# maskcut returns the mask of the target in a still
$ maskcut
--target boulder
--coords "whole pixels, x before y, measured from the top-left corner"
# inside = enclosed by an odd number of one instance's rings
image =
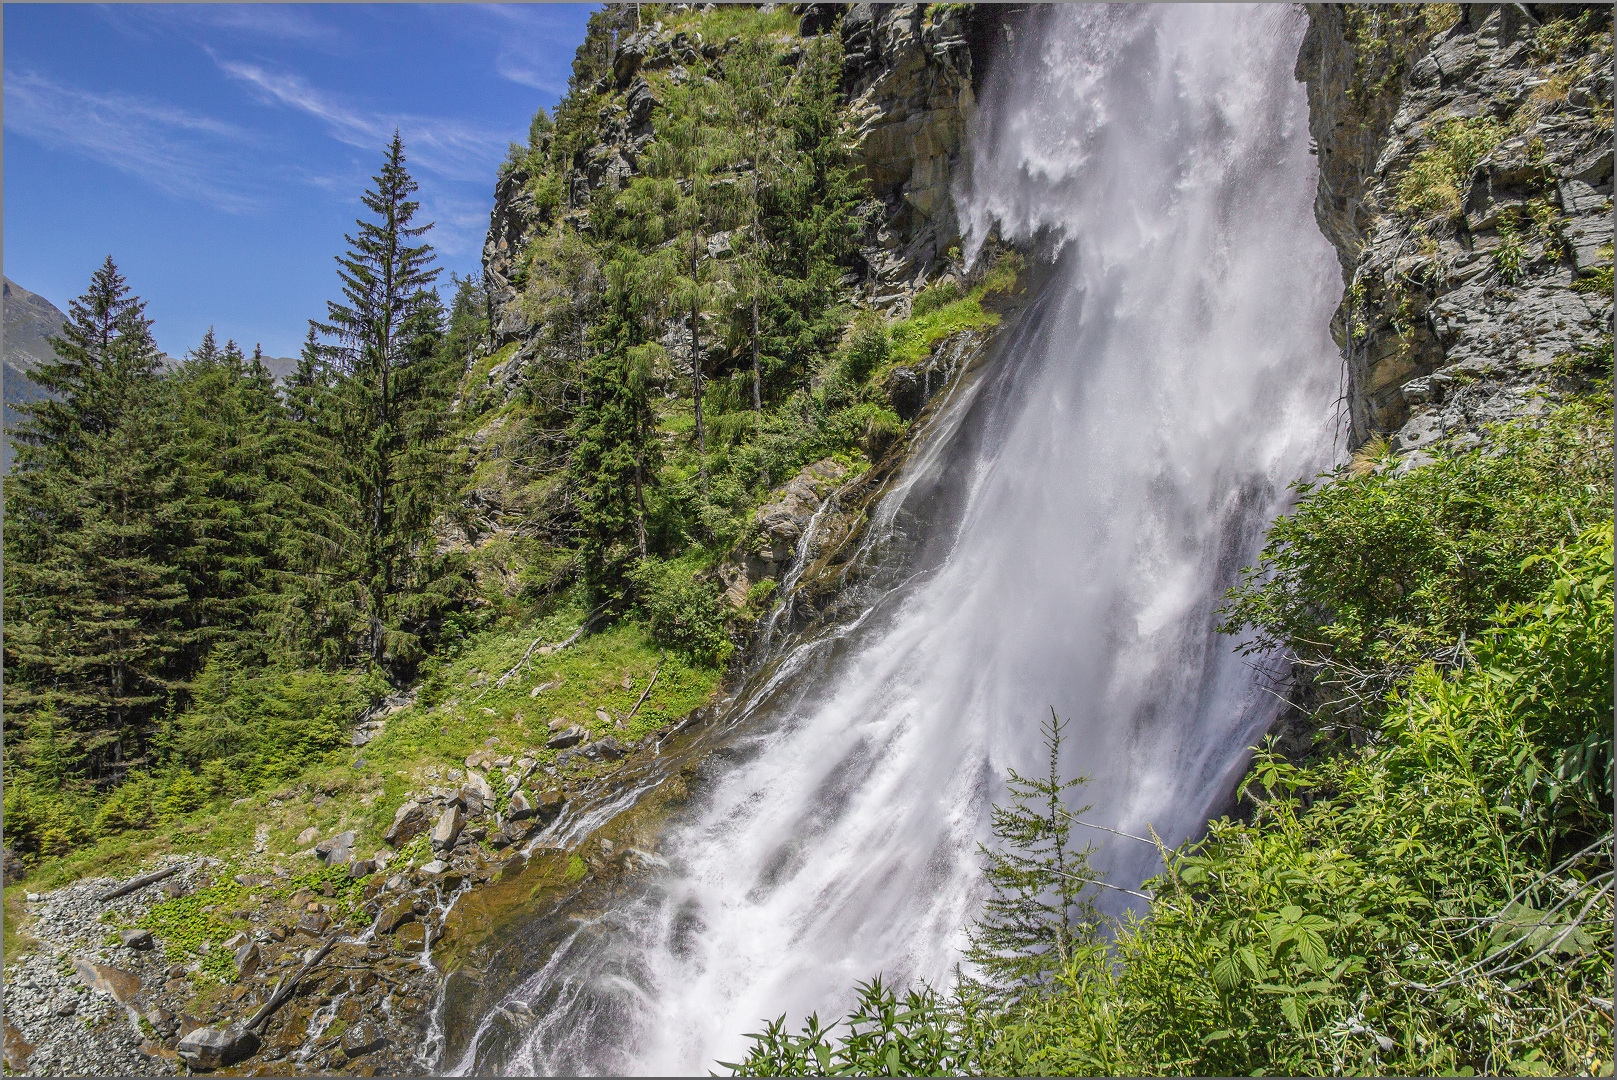
[[[26,1072],[28,1057],[35,1052],[36,1046],[27,1042],[20,1030],[7,1017],[4,1021],[4,1058],[7,1065],[14,1073]]]
[[[319,830],[315,827],[311,826],[299,834],[295,842],[298,847],[302,847],[315,841],[319,835]]]
[[[565,749],[577,745],[589,734],[586,730],[575,726],[549,739],[545,745],[550,749]]]
[[[559,787],[551,787],[538,795],[538,812],[547,817],[552,817],[559,812],[566,800],[566,795],[563,789]]]
[[[349,873],[351,879],[356,880],[366,877],[376,872],[377,867],[375,861],[370,859],[356,860],[350,864]]]
[[[329,866],[344,865],[350,861],[353,845],[358,836],[356,830],[348,830],[315,845],[315,851]]]
[[[260,1041],[256,1034],[237,1024],[232,1024],[225,1028],[204,1027],[198,1028],[181,1038],[175,1048],[180,1058],[193,1068],[211,1070],[228,1066],[252,1056],[259,1049]]]
[[[126,948],[137,950],[148,950],[152,948],[154,943],[151,931],[143,929],[125,929],[118,933],[121,944]]]
[[[315,912],[306,912],[300,919],[296,927],[297,931],[306,933],[314,937],[323,936],[331,921],[328,914],[316,910]]]
[[[514,821],[532,817],[536,814],[537,810],[522,791],[518,790],[512,794],[507,810],[507,815]]]
[[[235,961],[238,973],[238,981],[250,980],[263,966],[263,957],[259,945],[255,942],[250,941],[235,950]]]
[[[449,863],[441,859],[435,859],[422,866],[423,873],[430,875],[435,875],[443,873],[449,869]]]
[[[361,1020],[350,1025],[343,1033],[341,1047],[345,1056],[351,1059],[382,1048],[387,1043],[376,1026],[371,1020]]]
[[[485,807],[493,805],[495,799],[495,792],[483,773],[475,769],[467,769],[467,786],[475,789]]]
[[[614,737],[608,737],[585,746],[581,752],[593,760],[603,760],[612,761],[617,760],[625,756],[626,750]]]
[[[415,919],[412,899],[405,898],[384,909],[378,914],[373,933],[378,934],[390,934],[400,926]]]
[[[426,927],[418,922],[411,922],[400,927],[395,936],[395,949],[404,953],[419,952],[424,949],[426,942]]]
[[[93,990],[107,993],[122,1005],[129,1006],[142,987],[140,977],[121,969],[84,960],[76,960],[75,971],[81,983]]]
[[[453,848],[464,824],[464,816],[459,806],[450,805],[443,813],[433,830],[431,838],[431,846],[434,851],[445,851]]]

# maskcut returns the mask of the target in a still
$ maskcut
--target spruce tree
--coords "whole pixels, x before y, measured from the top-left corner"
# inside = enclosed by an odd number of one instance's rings
[[[1075,949],[1094,940],[1101,918],[1086,895],[1098,875],[1088,866],[1089,847],[1075,848],[1070,839],[1071,822],[1090,808],[1068,809],[1063,793],[1088,781],[1084,776],[1063,782],[1058,764],[1065,725],[1052,709],[1050,721],[1040,727],[1049,756],[1046,776],[1030,778],[1009,770],[1010,805],[992,807],[991,826],[995,847],[979,846],[990,891],[981,915],[968,929],[967,960],[984,976],[982,989],[996,997],[1013,997],[1044,986],[1064,969]]]
[[[339,572],[355,584],[339,612],[355,625],[361,650],[372,664],[402,678],[421,653],[421,628],[453,590],[448,566],[435,556],[429,528],[447,482],[443,435],[450,378],[437,349],[442,329],[443,308],[430,287],[436,276],[431,246],[414,242],[432,227],[413,224],[419,204],[408,197],[418,188],[406,169],[401,138],[395,131],[381,170],[362,198],[375,219],[357,221],[358,234],[345,237],[350,249],[337,258],[344,300],[328,302],[328,319],[316,327],[335,341],[325,347],[335,370],[332,425],[343,485],[353,511],[353,538]]]
[[[5,486],[7,724],[50,706],[72,730],[92,778],[121,772],[137,756],[143,728],[174,688],[193,635],[183,625],[187,597],[178,565],[186,540],[187,502],[174,430],[165,410],[160,360],[141,301],[133,297],[109,255],[83,296],[73,302],[61,336],[49,340],[55,357],[32,375],[53,397],[25,405],[16,469]]]

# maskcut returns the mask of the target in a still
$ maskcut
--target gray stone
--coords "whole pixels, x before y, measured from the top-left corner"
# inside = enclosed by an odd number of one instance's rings
[[[441,859],[435,859],[422,866],[423,873],[430,875],[442,874],[449,869],[449,863]]]
[[[259,945],[255,942],[250,941],[235,950],[235,961],[238,972],[238,981],[250,980],[263,966],[263,957]]]
[[[469,786],[475,789],[485,807],[492,805],[495,800],[495,793],[484,774],[476,769],[468,768],[467,773]]]
[[[427,809],[412,797],[401,805],[395,813],[393,822],[383,836],[384,842],[396,848],[403,846],[430,827],[431,817]]]
[[[546,743],[548,749],[563,749],[573,747],[587,737],[588,733],[585,729],[575,726],[550,738]]]
[[[432,849],[436,851],[445,851],[453,848],[464,824],[464,815],[459,807],[452,805],[446,809],[433,830],[431,838]]]
[[[507,811],[508,817],[512,820],[521,820],[532,817],[538,812],[522,791],[518,790],[512,794]]]
[[[350,861],[353,845],[358,836],[355,830],[348,830],[320,843],[315,846],[315,850],[329,866],[344,865]]]
[[[255,1054],[260,1046],[259,1036],[239,1025],[233,1024],[225,1028],[203,1027],[197,1028],[180,1039],[175,1048],[179,1056],[193,1068],[211,1070],[231,1065]]]
[[[153,936],[149,930],[141,929],[126,929],[119,932],[119,938],[122,945],[127,948],[137,950],[150,950],[153,946]]]

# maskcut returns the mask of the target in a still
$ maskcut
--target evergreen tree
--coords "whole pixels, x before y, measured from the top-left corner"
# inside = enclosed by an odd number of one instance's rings
[[[328,320],[316,327],[336,341],[326,348],[335,368],[332,423],[344,487],[354,512],[353,537],[339,576],[358,584],[342,605],[371,664],[402,677],[421,654],[420,630],[454,585],[444,579],[449,569],[434,556],[429,527],[447,481],[442,443],[449,382],[438,348],[444,312],[430,286],[437,274],[430,244],[411,244],[432,226],[411,224],[420,205],[408,197],[418,188],[406,169],[402,142],[396,131],[374,185],[362,198],[376,219],[358,221],[358,235],[346,236],[349,252],[337,257],[344,301],[328,302]]]
[[[182,624],[186,597],[177,565],[183,547],[187,507],[174,431],[164,412],[160,360],[141,301],[134,298],[110,257],[96,272],[86,293],[72,303],[61,337],[49,339],[55,358],[37,369],[32,377],[55,396],[21,407],[28,418],[19,433],[17,466],[5,488],[7,723],[49,705],[74,732],[92,778],[122,772],[138,752],[142,729],[170,692],[193,636]]]
[[[657,181],[653,191],[662,212],[658,219],[672,243],[662,249],[660,273],[643,278],[655,292],[663,295],[670,310],[686,319],[690,340],[691,381],[702,495],[708,495],[708,473],[703,405],[704,369],[701,319],[717,307],[719,298],[728,291],[722,268],[706,254],[711,235],[723,230],[734,210],[728,197],[733,183],[720,183],[722,173],[732,164],[731,143],[718,124],[719,115],[712,85],[698,79],[670,89],[658,140],[648,154],[647,173]]]
[[[1040,726],[1048,752],[1048,772],[1043,778],[1029,778],[1009,770],[1010,805],[992,807],[991,826],[995,848],[979,847],[985,861],[984,873],[991,890],[980,917],[968,930],[967,960],[985,976],[985,989],[996,996],[1014,996],[1043,986],[1062,971],[1076,948],[1094,940],[1101,917],[1084,894],[1098,877],[1088,866],[1088,846],[1074,849],[1069,836],[1072,821],[1090,808],[1067,809],[1063,792],[1088,781],[1083,777],[1063,782],[1058,762],[1065,724],[1052,709],[1050,722]]]
[[[753,411],[762,411],[762,381],[760,357],[760,299],[772,283],[766,269],[767,244],[763,226],[765,192],[778,188],[797,157],[790,132],[780,125],[780,115],[788,100],[789,70],[775,59],[772,44],[767,39],[747,38],[727,53],[725,70],[726,112],[729,130],[744,136],[744,146],[751,159],[750,174],[740,192],[744,203],[739,216],[746,222],[746,233],[738,258],[737,288],[733,296],[732,321],[744,314],[750,324],[747,330],[751,353]]]
[[[247,361],[233,340],[219,349],[212,328],[172,375],[171,410],[184,433],[184,458],[190,501],[190,543],[180,562],[188,588],[187,622],[194,630],[188,667],[198,670],[208,652],[221,644],[238,657],[265,659],[261,626],[264,613],[270,608],[281,562],[280,535],[296,525],[297,507],[280,481],[282,444],[278,436],[284,413],[259,350]]]
[[[299,424],[313,423],[320,414],[333,383],[329,362],[318,340],[315,324],[311,321],[296,367],[287,380],[285,395],[288,418]]]
[[[597,333],[595,354],[585,370],[585,405],[580,414],[580,434],[572,459],[583,531],[586,582],[597,601],[622,600],[631,545],[641,561],[647,556],[645,495],[662,463],[650,388],[652,374],[662,353],[661,345],[646,340],[645,285],[635,277],[636,262],[627,255],[609,265],[607,307]]]

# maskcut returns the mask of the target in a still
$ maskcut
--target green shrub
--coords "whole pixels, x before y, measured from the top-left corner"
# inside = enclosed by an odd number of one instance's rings
[[[879,314],[866,309],[856,316],[853,325],[852,337],[844,353],[842,370],[848,380],[855,386],[862,384],[878,368],[885,363],[891,354],[891,342],[885,322]]]
[[[1612,418],[1609,394],[1599,399],[1573,401],[1542,419],[1512,422],[1495,429],[1491,445],[1452,455],[1401,475],[1393,471],[1337,472],[1328,483],[1297,484],[1301,499],[1294,513],[1274,523],[1260,561],[1231,592],[1222,611],[1226,634],[1252,630],[1248,652],[1283,649],[1308,664],[1327,664],[1341,680],[1357,680],[1370,701],[1424,660],[1441,659],[1453,664],[1460,640],[1475,641],[1502,604],[1527,601],[1549,580],[1550,566],[1528,558],[1555,549],[1592,523],[1612,519]]]
[[[911,311],[912,316],[921,316],[941,308],[961,298],[964,293],[957,282],[951,280],[927,286],[914,299]]]
[[[697,664],[717,664],[728,656],[732,646],[725,632],[726,613],[717,582],[698,577],[688,559],[669,563],[654,557],[639,562],[631,572],[637,604],[646,617],[654,641],[659,645],[681,653]]]

